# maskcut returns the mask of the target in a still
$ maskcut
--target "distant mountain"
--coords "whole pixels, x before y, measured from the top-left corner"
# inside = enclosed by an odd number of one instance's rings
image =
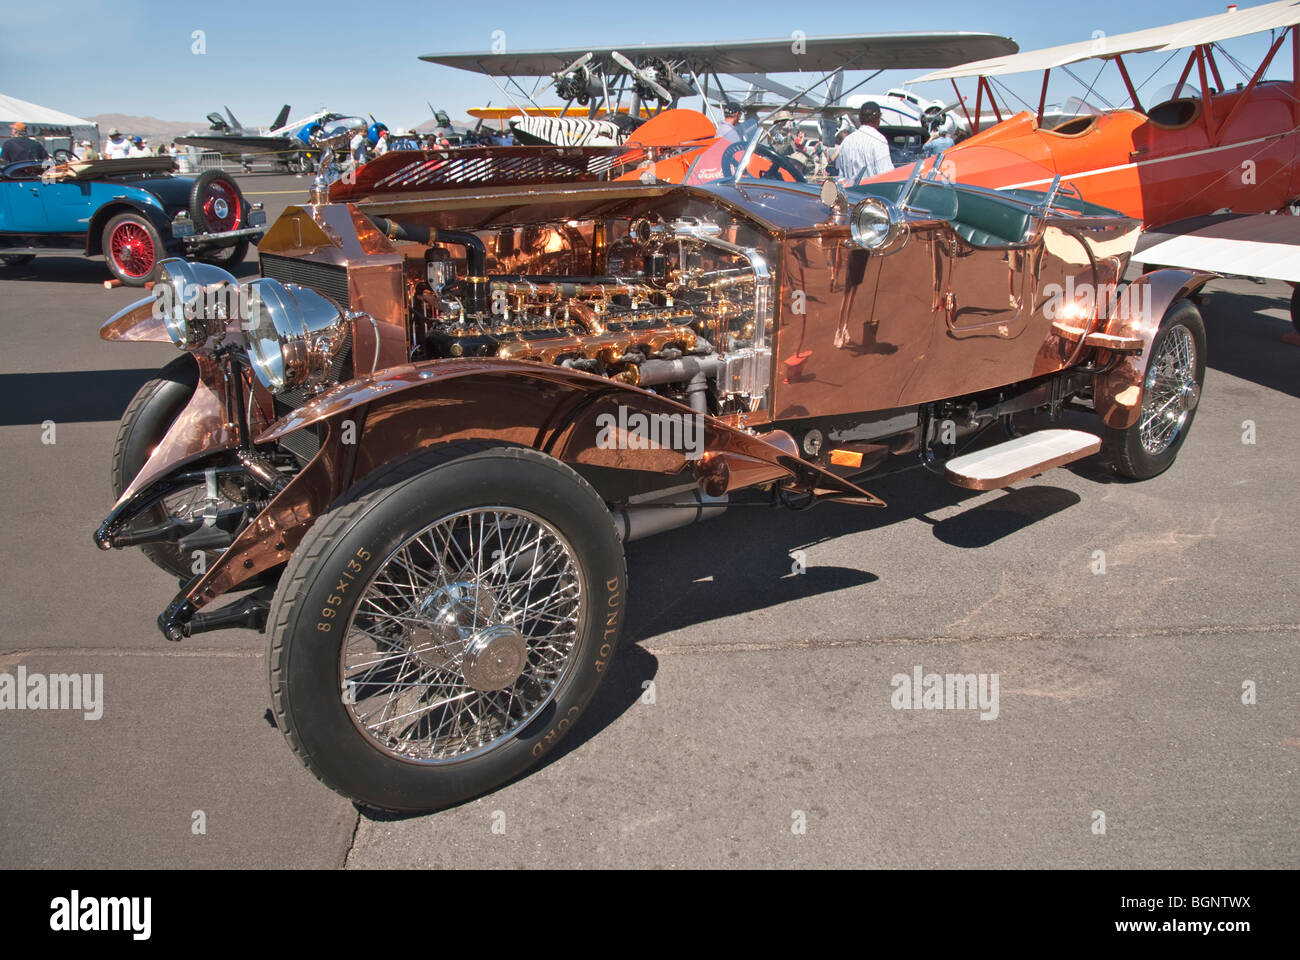
[[[176,137],[193,132],[201,133],[208,130],[210,124],[205,120],[191,122],[169,121],[147,116],[143,117],[112,113],[89,117],[91,121],[98,123],[101,134],[105,139],[109,130],[116,127],[128,138],[138,135],[143,137],[152,144],[168,143]]]

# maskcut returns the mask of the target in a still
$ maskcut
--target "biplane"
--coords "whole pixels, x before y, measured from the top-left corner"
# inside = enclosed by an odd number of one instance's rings
[[[961,182],[1002,189],[1047,187],[1055,175],[1073,184],[1085,200],[1140,218],[1146,230],[1135,261],[1300,283],[1300,217],[1271,215],[1296,212],[1300,191],[1300,1],[1283,0],[1160,27],[978,61],[918,76],[914,83],[949,80],[974,134],[948,151],[943,160],[948,174]],[[1113,65],[1123,83],[1128,105],[1049,119],[1046,106],[1050,79],[1087,60]],[[1155,102],[1145,102],[1128,64],[1138,54],[1165,54],[1168,63],[1183,57],[1178,81]],[[1038,105],[1013,114],[1008,108],[1012,93],[996,79],[1004,75],[1042,72]],[[1253,72],[1223,48],[1224,41],[1265,32],[1272,34],[1269,48]],[[1269,79],[1270,68],[1289,59],[1289,79]],[[958,79],[976,79],[973,105],[960,91]],[[1300,296],[1292,298],[1292,321],[1300,331]],[[1230,66],[1240,74],[1240,82],[1226,74]]]
[[[886,70],[931,68],[1013,53],[1019,48],[1012,39],[985,33],[954,32],[794,37],[726,43],[641,44],[614,47],[513,51],[497,53],[443,53],[422,55],[421,60],[487,76],[513,105],[515,115],[493,115],[508,122],[520,141],[591,145],[625,142],[640,120],[680,108],[684,100],[699,97],[703,112],[714,125],[722,119],[716,105],[734,99],[752,116],[766,110],[761,98],[768,93],[784,99],[798,93],[771,75],[805,72],[826,73],[833,77],[821,94],[799,93],[791,104],[819,122],[824,139],[833,138],[839,116],[857,107],[844,99]],[[916,110],[904,109],[899,90],[878,96],[881,103],[897,104],[901,134],[921,133],[920,115],[936,105],[915,101]],[[868,77],[845,89],[845,71],[868,71]],[[552,90],[562,104],[552,107],[539,104],[536,98]],[[536,80],[530,91],[519,81],[525,77]],[[748,89],[736,94],[737,81]]]

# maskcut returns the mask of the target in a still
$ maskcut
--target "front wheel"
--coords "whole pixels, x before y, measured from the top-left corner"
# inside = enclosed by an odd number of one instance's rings
[[[1199,400],[1205,375],[1206,335],[1199,309],[1189,300],[1178,300],[1168,308],[1151,346],[1150,357],[1142,385],[1138,418],[1132,426],[1122,429],[1106,428],[1104,440],[1106,456],[1115,472],[1132,479],[1146,479],[1156,476],[1172,465],[1191,427]]]
[[[494,789],[539,762],[575,724],[609,667],[621,628],[627,588],[623,555],[605,504],[586,481],[564,464],[528,448],[459,443],[424,450],[365,483],[350,499],[318,519],[295,552],[281,580],[270,618],[269,678],[275,719],[299,758],[327,786],[365,806],[392,811],[426,811],[446,807]]]
[[[166,435],[173,423],[188,404],[196,389],[199,373],[193,357],[187,353],[174,359],[141,387],[122,416],[112,456],[111,481],[114,498],[119,498],[146,463],[153,450]],[[152,563],[183,582],[204,570],[220,555],[220,550],[186,551],[174,540],[144,543],[140,549]],[[192,520],[201,515],[208,502],[204,485],[200,483],[173,492],[143,513],[133,526],[143,528],[157,527],[171,520]],[[223,509],[236,509],[243,500],[238,490],[224,483],[217,506]]]
[[[154,278],[158,265],[165,255],[164,246],[158,232],[150,221],[142,215],[134,213],[122,213],[110,219],[105,226],[102,239],[102,248],[110,270],[124,285],[141,286]]]

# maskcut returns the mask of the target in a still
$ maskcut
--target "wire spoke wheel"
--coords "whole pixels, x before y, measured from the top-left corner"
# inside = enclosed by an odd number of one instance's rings
[[[239,193],[231,182],[220,179],[213,179],[207,186],[202,202],[203,213],[209,230],[214,233],[227,231],[235,229],[240,224],[241,205]]]
[[[283,571],[268,619],[268,676],[276,722],[303,763],[325,784],[366,807],[400,812],[441,809],[497,788],[537,764],[573,730],[612,663],[620,634],[627,586],[622,546],[601,495],[575,470],[538,450],[484,440],[462,440],[418,450],[366,475],[348,497],[315,522]]]
[[[1170,327],[1160,346],[1159,352],[1151,359],[1144,383],[1140,428],[1140,438],[1143,449],[1150,455],[1162,454],[1176,440],[1198,402],[1200,390],[1197,380],[1198,359],[1196,346],[1190,330],[1186,326],[1177,325]]]
[[[153,241],[148,232],[140,225],[131,221],[126,221],[117,225],[110,237],[110,254],[120,270],[129,276],[141,278],[148,276],[152,272],[156,258],[156,253]]]
[[[340,675],[343,696],[355,725],[380,750],[399,759],[423,764],[454,763],[489,751],[528,724],[547,705],[566,674],[585,617],[586,593],[573,547],[551,524],[519,508],[494,506],[469,509],[442,518],[402,542],[381,565],[361,596],[341,648]]]

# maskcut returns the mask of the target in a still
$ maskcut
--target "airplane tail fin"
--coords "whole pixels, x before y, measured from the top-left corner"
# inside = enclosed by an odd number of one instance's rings
[[[230,131],[236,133],[242,133],[242,126],[234,116],[229,107],[225,105],[225,111],[230,123]]]
[[[285,126],[288,121],[291,108],[289,104],[284,104],[269,129],[277,130]]]

